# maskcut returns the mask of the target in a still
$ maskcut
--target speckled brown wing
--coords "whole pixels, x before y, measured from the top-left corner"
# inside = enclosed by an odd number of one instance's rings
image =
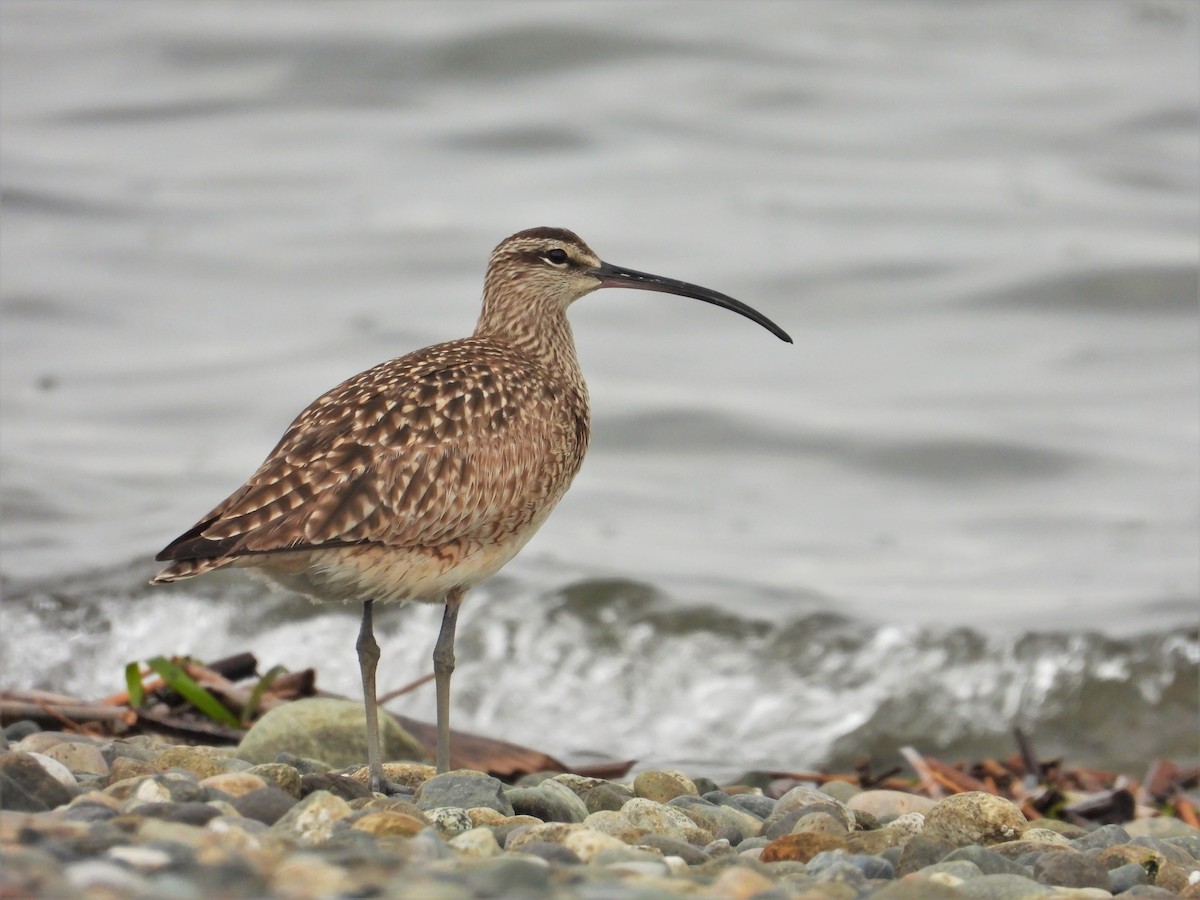
[[[461,539],[485,541],[519,531],[561,496],[576,472],[588,439],[587,398],[553,381],[539,365],[492,340],[473,338],[433,346],[367,370],[320,397],[295,420],[270,455],[246,484],[160,553],[156,559],[176,561],[157,580],[187,577],[243,555],[374,542],[393,547],[430,547]]]

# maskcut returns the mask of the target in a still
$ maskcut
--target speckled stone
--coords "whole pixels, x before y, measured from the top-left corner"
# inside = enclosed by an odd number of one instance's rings
[[[636,827],[640,827],[651,833],[676,837],[688,842],[705,844],[713,839],[712,833],[700,827],[678,809],[643,798],[635,798],[623,805],[621,812]]]
[[[492,830],[486,827],[476,827],[456,835],[449,839],[449,845],[463,856],[474,858],[487,859],[500,855],[502,850]]]
[[[319,844],[327,841],[333,832],[335,823],[351,814],[351,808],[345,800],[325,791],[317,791],[300,800],[293,806],[271,827],[273,832],[291,835],[304,844],[310,845]]]
[[[610,835],[627,844],[635,843],[640,837],[648,832],[647,828],[635,825],[629,818],[620,811],[600,810],[590,814],[582,823],[582,827]]]
[[[563,844],[574,852],[583,862],[588,863],[595,859],[599,854],[608,851],[621,849],[626,846],[623,842],[609,834],[586,828],[579,828],[573,830],[564,837]]]
[[[934,806],[925,817],[925,832],[931,836],[940,837],[958,846],[973,844],[993,844],[1018,839],[1029,825],[1018,807],[1010,801],[984,792],[966,792],[945,797]]]
[[[674,770],[650,770],[639,773],[635,778],[632,786],[635,796],[665,804],[676,797],[683,796],[700,796],[693,781],[682,773]]]
[[[44,755],[61,763],[74,775],[90,775],[107,777],[110,767],[99,747],[90,742],[62,741],[48,747],[43,751]]]
[[[457,806],[427,808],[422,810],[425,817],[442,836],[449,837],[464,833],[475,826],[469,811]]]
[[[190,772],[200,780],[216,775],[248,768],[248,763],[241,759],[235,759],[232,755],[232,751],[224,748],[197,746],[179,746],[168,748],[159,753],[154,760],[155,766],[161,770],[180,769]]]
[[[301,796],[300,784],[301,780],[301,773],[293,766],[283,763],[267,763],[253,766],[246,770],[244,774],[256,776],[262,779],[267,783],[276,787],[297,799]]]

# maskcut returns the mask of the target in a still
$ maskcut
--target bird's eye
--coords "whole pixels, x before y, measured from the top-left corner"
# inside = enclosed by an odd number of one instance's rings
[[[562,265],[568,262],[568,255],[562,248],[554,248],[546,253],[544,257],[549,263],[556,265]]]

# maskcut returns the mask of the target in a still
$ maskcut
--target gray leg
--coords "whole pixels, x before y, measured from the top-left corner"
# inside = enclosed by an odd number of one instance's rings
[[[376,684],[376,670],[380,655],[380,649],[374,637],[372,624],[373,600],[363,602],[363,615],[359,635],[356,643],[363,687],[366,718],[366,732],[370,786],[371,791],[382,791],[384,787],[379,729]]]
[[[450,705],[450,678],[455,666],[454,643],[457,616],[464,594],[464,590],[456,589],[448,594],[445,601],[445,610],[442,624],[433,654],[436,692],[437,734],[437,773],[449,772],[449,753],[450,731],[449,725]]]

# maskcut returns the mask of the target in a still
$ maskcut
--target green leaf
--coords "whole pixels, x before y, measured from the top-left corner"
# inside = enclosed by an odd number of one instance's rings
[[[238,718],[214,696],[183,671],[178,665],[160,656],[149,660],[146,664],[160,676],[167,685],[195,707],[199,711],[214,721],[235,728],[241,727]]]
[[[144,704],[145,693],[138,662],[134,661],[127,664],[125,668],[125,677],[130,707],[134,709],[140,708]]]
[[[243,710],[242,717],[243,726],[247,725],[257,709],[263,695],[279,675],[286,674],[287,670],[283,665],[276,665],[263,675],[253,690]]]

